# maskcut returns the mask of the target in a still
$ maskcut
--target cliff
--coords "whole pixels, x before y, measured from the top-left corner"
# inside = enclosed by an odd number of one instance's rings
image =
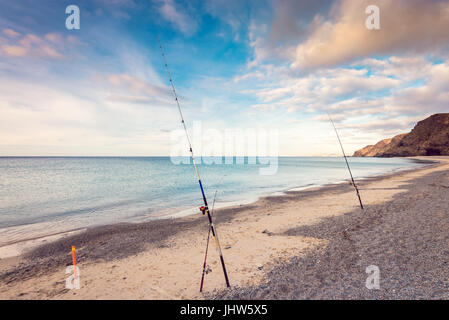
[[[416,156],[449,155],[449,113],[443,113],[439,114],[435,114],[417,123],[410,133],[401,134],[389,139],[385,139],[374,145],[367,146],[355,152],[353,156],[358,157],[393,157]]]

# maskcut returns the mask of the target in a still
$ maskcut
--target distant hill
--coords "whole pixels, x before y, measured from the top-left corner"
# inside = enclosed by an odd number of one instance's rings
[[[417,123],[410,133],[401,134],[389,139],[385,139],[374,145],[367,146],[355,152],[353,157],[393,157],[418,156],[449,155],[449,113],[442,113],[440,114],[435,114]]]

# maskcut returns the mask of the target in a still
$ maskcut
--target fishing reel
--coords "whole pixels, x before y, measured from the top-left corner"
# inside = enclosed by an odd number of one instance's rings
[[[206,211],[207,213],[208,208],[204,206],[202,206],[199,208],[203,215],[205,215]]]

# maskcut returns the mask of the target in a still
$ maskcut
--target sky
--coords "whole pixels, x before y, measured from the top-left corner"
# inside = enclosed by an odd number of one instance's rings
[[[180,128],[179,115],[173,100],[156,37],[161,40],[189,130],[195,121],[200,122],[204,130],[260,128],[279,132],[279,156],[324,156],[341,154],[328,114],[332,115],[348,154],[369,144],[411,130],[417,122],[432,114],[449,111],[449,1],[411,0],[310,0],[247,1],[239,0],[181,1],[177,0],[91,0],[87,1],[43,0],[0,0],[0,156],[145,156],[168,155],[174,142],[171,133]],[[366,9],[371,4],[380,8],[380,30],[370,30],[365,27]],[[77,5],[80,10],[80,30],[66,29],[67,5]]]

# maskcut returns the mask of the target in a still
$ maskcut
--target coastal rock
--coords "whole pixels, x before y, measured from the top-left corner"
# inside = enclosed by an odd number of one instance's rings
[[[400,134],[392,138],[383,139],[374,145],[369,145],[355,152],[353,156],[356,157],[375,157],[382,153],[383,152],[388,148],[399,143],[406,134]]]
[[[355,152],[353,157],[393,157],[416,156],[428,156],[449,155],[449,113],[443,113],[439,114],[435,114],[417,123],[410,133],[401,134],[389,139],[385,139],[374,145],[367,146]]]

